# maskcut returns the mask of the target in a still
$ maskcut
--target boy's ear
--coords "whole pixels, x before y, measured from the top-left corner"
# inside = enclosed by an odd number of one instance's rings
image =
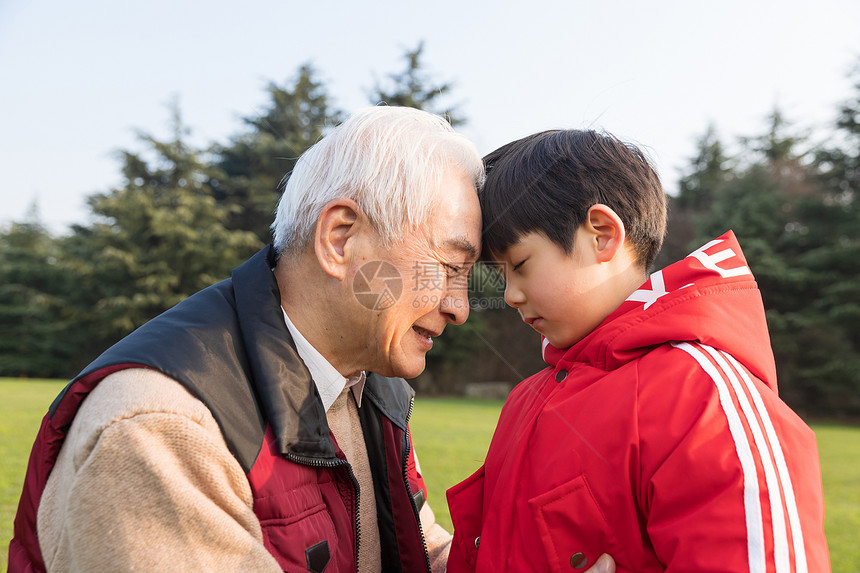
[[[320,265],[326,274],[340,280],[344,280],[348,274],[348,268],[355,245],[364,223],[364,217],[363,213],[355,201],[347,198],[339,198],[326,203],[317,221],[313,244],[316,257]]]
[[[626,232],[623,222],[614,210],[603,204],[595,204],[588,210],[585,225],[587,231],[590,235],[595,248],[595,253],[598,263],[609,262],[620,252],[625,242]]]

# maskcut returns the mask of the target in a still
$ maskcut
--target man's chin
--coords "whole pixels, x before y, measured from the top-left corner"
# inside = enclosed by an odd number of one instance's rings
[[[417,377],[425,370],[426,362],[423,352],[420,358],[415,357],[408,360],[399,361],[391,365],[391,373],[385,376],[398,377],[407,379],[411,379]]]

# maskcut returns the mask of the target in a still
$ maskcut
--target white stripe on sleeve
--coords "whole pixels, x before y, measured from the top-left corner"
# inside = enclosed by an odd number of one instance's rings
[[[716,385],[721,406],[725,414],[741,465],[744,477],[744,504],[747,533],[747,548],[750,573],[766,573],[766,565],[762,513],[760,501],[759,482],[755,463],[748,438],[737,409],[733,401],[729,388],[717,369],[698,348],[686,342],[672,344],[676,347],[686,352],[695,359]]]
[[[802,529],[800,523],[799,512],[790,476],[785,459],[784,453],[767,410],[758,391],[746,370],[738,363],[736,359],[727,353],[723,353],[732,363],[741,376],[748,389],[759,412],[776,462],[783,488],[792,536],[797,573],[807,573],[807,564],[804,546]]]
[[[705,345],[700,345],[716,362],[731,383],[754,439],[765,474],[765,478],[770,506],[774,540],[774,550],[777,573],[790,573],[790,564],[787,534],[787,528],[780,486],[770,452],[773,445],[769,448],[761,427],[751,404],[741,386],[741,382],[722,354],[712,347]],[[760,408],[756,405],[760,416],[768,415],[762,404]],[[751,393],[756,392],[756,388],[747,386]],[[739,372],[743,369],[738,364],[737,368]]]

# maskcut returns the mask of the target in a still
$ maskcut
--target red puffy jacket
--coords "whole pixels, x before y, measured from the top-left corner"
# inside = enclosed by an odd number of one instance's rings
[[[815,435],[777,396],[775,370],[760,293],[731,231],[675,264],[655,273],[591,334],[567,350],[545,345],[544,357],[550,366],[519,384],[506,402],[482,469],[447,492],[455,531],[447,572],[572,571],[589,567],[604,551],[615,557],[618,571],[776,572],[829,571],[829,557],[823,530],[823,498]]]
[[[232,278],[197,293],[127,336],[99,357],[62,391],[45,417],[32,450],[9,553],[9,573],[45,571],[36,531],[36,517],[41,495],[69,427],[86,395],[106,376],[123,368],[144,367],[159,370],[182,384],[211,410],[231,451],[245,471],[254,497],[253,510],[261,522],[265,546],[286,571],[324,571],[328,573],[354,571],[360,533],[357,529],[356,485],[350,467],[328,433],[324,408],[314,391],[311,377],[296,351],[283,320],[278,289],[271,269],[274,263],[268,247],[233,272]],[[426,497],[425,483],[417,471],[408,428],[414,393],[405,381],[368,374],[359,413],[373,475],[376,497],[383,570],[411,572],[431,570],[418,515]]]

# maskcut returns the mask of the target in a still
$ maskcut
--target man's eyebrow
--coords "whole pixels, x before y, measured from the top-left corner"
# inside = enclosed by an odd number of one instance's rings
[[[444,246],[447,248],[458,250],[467,253],[470,258],[477,258],[478,254],[478,248],[465,238],[456,238],[454,239],[449,239],[445,241]]]

